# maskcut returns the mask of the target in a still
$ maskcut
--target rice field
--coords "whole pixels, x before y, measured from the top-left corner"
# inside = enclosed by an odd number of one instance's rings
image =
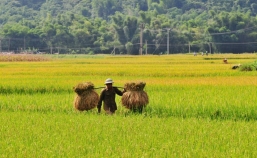
[[[233,65],[249,63],[257,60],[257,54],[217,54],[206,56],[194,56],[190,54],[177,54],[179,55],[147,56],[69,55],[49,55],[25,57],[9,56],[9,60],[0,55],[0,117],[0,157],[131,157],[257,157],[256,149],[257,141],[256,132],[257,126],[257,95],[256,91],[257,85],[257,71],[248,72],[230,69]],[[74,108],[73,103],[76,94],[72,88],[82,82],[93,82],[95,87],[103,87],[106,78],[113,78],[115,86],[123,87],[127,82],[142,81],[146,83],[145,90],[149,97],[149,103],[142,114],[134,114],[121,105],[121,97],[117,96],[118,109],[115,115],[109,116],[104,114],[103,109],[101,114],[97,114],[97,108],[89,111],[79,112]],[[224,58],[228,58],[228,64],[222,63]],[[102,89],[97,89],[98,94]]]

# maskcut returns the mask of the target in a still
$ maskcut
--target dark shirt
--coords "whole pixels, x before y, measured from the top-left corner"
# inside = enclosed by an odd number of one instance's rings
[[[99,100],[97,108],[100,109],[101,109],[102,103],[103,100],[104,104],[104,110],[106,111],[110,110],[111,112],[115,112],[113,111],[117,110],[117,106],[115,101],[115,97],[117,93],[120,96],[122,96],[123,92],[121,91],[116,87],[112,87],[111,89],[107,89],[107,88],[102,89],[101,93],[100,94],[100,100]]]

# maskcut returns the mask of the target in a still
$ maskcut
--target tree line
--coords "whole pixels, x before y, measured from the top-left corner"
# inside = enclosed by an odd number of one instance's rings
[[[257,43],[257,3],[253,0],[164,0],[78,0],[71,1],[67,0],[14,0],[10,1],[6,0],[0,0],[0,52],[8,51],[21,52],[25,51],[53,53],[54,52],[62,53],[93,54],[140,54],[140,50],[143,54],[159,54],[186,53],[190,51],[195,52],[226,53],[232,53],[255,52]]]

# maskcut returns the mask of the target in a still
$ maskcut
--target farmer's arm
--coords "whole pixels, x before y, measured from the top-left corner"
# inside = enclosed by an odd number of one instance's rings
[[[125,91],[123,91],[123,92],[119,90],[119,89],[115,87],[114,89],[116,94],[119,94],[117,95],[122,96]]]
[[[97,106],[99,114],[101,112],[102,100],[103,102],[104,96],[104,89],[103,89],[100,94],[100,98]]]

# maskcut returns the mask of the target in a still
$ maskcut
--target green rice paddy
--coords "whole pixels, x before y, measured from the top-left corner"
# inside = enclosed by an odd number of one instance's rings
[[[257,125],[257,71],[248,72],[230,69],[233,65],[254,62],[257,58],[256,54],[217,54],[206,56],[194,56],[190,54],[183,55],[145,56],[95,56],[75,55],[43,56],[38,61],[28,60],[17,60],[18,56],[12,61],[1,60],[0,65],[0,157],[122,157],[126,158],[137,157],[257,157],[256,149],[257,141],[256,133]],[[149,97],[149,103],[142,114],[134,114],[121,105],[121,97],[117,96],[118,109],[115,115],[110,116],[103,113],[97,115],[97,108],[86,112],[79,112],[74,109],[73,102],[76,95],[73,88],[76,84],[85,81],[91,81],[97,87],[103,87],[105,78],[113,78],[115,86],[124,86],[125,82],[136,81],[142,81],[146,82],[145,90]],[[223,57],[228,59],[228,65],[222,62]],[[96,91],[100,93],[100,89]]]

